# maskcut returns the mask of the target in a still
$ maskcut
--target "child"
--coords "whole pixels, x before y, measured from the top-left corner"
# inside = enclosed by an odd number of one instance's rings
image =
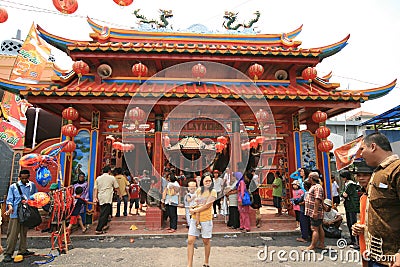
[[[192,207],[196,206],[196,196],[195,192],[197,187],[197,183],[194,181],[190,181],[188,184],[188,191],[186,195],[184,200],[185,202],[185,208],[187,224],[187,228],[189,228],[191,216],[189,211]],[[201,230],[201,226],[199,220],[199,213],[196,213],[196,225],[197,229]]]
[[[130,193],[130,201],[129,214],[132,214],[133,216],[132,209],[134,203],[135,205],[136,213],[134,214],[139,215],[139,204],[140,196],[139,191],[140,193],[140,187],[138,183],[138,178],[136,177],[134,177],[130,186],[129,195]]]
[[[293,197],[291,200],[291,201],[293,204],[293,210],[295,211],[297,227],[296,230],[300,230],[300,205],[293,200],[298,199],[302,198],[301,197],[304,193],[302,189],[300,189],[300,183],[298,180],[294,180],[292,183],[292,193]]]
[[[80,213],[82,206],[86,204],[88,202],[82,198],[81,197],[81,196],[83,192],[83,188],[81,187],[76,187],[75,190],[75,201],[73,210],[71,214],[69,226],[67,227],[67,231],[71,233],[72,226],[77,224],[78,223],[82,230],[82,233],[86,233],[87,229],[83,224],[82,219],[80,215]]]

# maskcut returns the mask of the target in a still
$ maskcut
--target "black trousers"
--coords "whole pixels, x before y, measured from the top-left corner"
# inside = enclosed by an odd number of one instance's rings
[[[213,206],[214,214],[217,214],[217,207],[218,205],[218,210],[221,211],[221,199],[218,195],[218,198],[213,202]]]
[[[229,206],[229,213],[227,226],[230,227],[232,227],[236,229],[240,227],[240,215],[237,206]]]
[[[169,218],[170,224],[170,228],[176,230],[177,230],[177,221],[178,217],[177,212],[177,206],[167,204],[166,207],[167,218],[168,216]]]
[[[112,207],[110,203],[105,203],[107,204],[100,205],[100,215],[98,220],[98,224],[96,228],[96,231],[102,231],[103,227],[107,225],[109,216],[111,213],[111,207]]]
[[[356,243],[357,241],[356,237],[351,234],[352,232],[352,225],[354,225],[357,221],[357,213],[355,212],[346,212],[346,222],[350,233],[351,241],[352,243]]]

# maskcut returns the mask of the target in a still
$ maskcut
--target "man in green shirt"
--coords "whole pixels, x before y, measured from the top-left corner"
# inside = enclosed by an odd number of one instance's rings
[[[274,207],[276,207],[278,211],[276,215],[274,216],[281,216],[282,214],[282,204],[281,206],[282,198],[282,185],[283,187],[282,179],[279,172],[276,172],[275,174],[275,178],[272,184],[273,190],[272,194]]]

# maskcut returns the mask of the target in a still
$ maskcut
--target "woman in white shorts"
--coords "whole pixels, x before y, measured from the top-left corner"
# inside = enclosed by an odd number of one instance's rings
[[[217,196],[217,192],[213,188],[213,183],[212,178],[210,173],[204,173],[202,179],[201,177],[200,186],[196,191],[197,207],[190,209],[190,213],[192,216],[189,227],[188,238],[187,254],[188,258],[188,267],[192,267],[193,261],[194,249],[194,245],[196,238],[201,234],[204,246],[205,254],[204,262],[203,267],[209,267],[209,258],[211,249],[211,245],[210,241],[212,236],[212,230],[213,226],[212,219],[212,203],[216,200]],[[195,216],[196,213],[200,213],[200,217],[201,231],[196,227],[196,223]]]

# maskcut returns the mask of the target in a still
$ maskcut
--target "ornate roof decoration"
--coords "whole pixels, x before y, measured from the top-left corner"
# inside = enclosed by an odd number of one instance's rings
[[[63,87],[59,85],[51,84],[23,84],[9,81],[4,79],[0,79],[0,88],[9,91],[23,95],[64,96],[85,96],[130,97],[134,96],[145,97],[190,98],[208,98],[206,97],[229,99],[257,99],[261,98],[281,100],[318,100],[349,101],[359,101],[363,102],[368,100],[377,98],[390,92],[395,86],[395,81],[386,86],[367,90],[358,91],[344,90],[332,90],[336,88],[324,88],[322,84],[316,83],[310,91],[307,81],[299,79],[296,86],[292,86],[288,81],[261,82],[257,82],[257,85],[263,93],[263,95],[259,95],[253,92],[254,88],[251,82],[219,82],[206,80],[199,85],[197,80],[190,82],[184,83],[178,80],[158,80],[147,82],[145,87],[138,79],[107,79],[99,84],[88,78],[91,76],[85,76],[86,79],[82,81],[78,84],[78,79],[73,80],[70,84]]]
[[[251,19],[248,23],[236,23],[237,17],[238,13],[237,13],[226,11],[224,16],[223,17],[228,21],[224,21],[223,26],[225,29],[230,30],[237,30],[242,27],[246,29],[251,28],[253,24],[257,22],[259,20],[260,16],[260,12],[258,11],[257,10],[254,14],[256,15],[254,19]],[[233,25],[235,23],[237,24]]]
[[[160,21],[153,19],[150,20],[145,17],[144,16],[139,14],[140,10],[139,8],[132,13],[139,19],[139,23],[149,24],[153,25],[158,28],[166,28],[169,24],[168,19],[172,17],[173,17],[172,10],[165,10],[159,9],[160,15]]]
[[[205,152],[207,151],[211,152],[215,151],[215,145],[211,144],[208,145],[201,140],[195,137],[185,137],[180,140],[174,145],[167,149],[166,152],[177,152],[183,150],[201,150]]]

